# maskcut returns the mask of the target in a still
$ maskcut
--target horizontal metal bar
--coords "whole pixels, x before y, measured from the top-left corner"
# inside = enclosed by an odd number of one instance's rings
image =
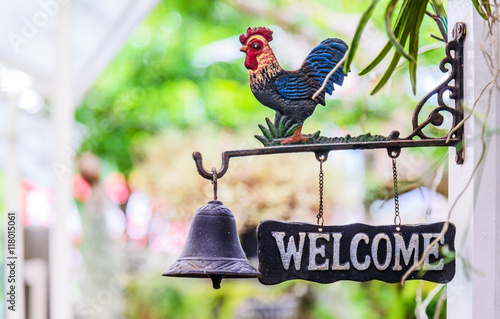
[[[229,159],[232,157],[240,157],[264,155],[277,154],[310,152],[316,153],[316,155],[323,155],[327,156],[330,151],[345,150],[387,149],[388,150],[394,150],[398,152],[401,148],[418,147],[450,147],[455,146],[462,142],[460,138],[452,138],[447,143],[446,138],[438,138],[434,139],[398,140],[357,142],[339,143],[334,144],[292,145],[258,148],[253,149],[233,150],[222,152],[222,163],[221,167],[217,172],[217,179],[221,178],[227,171],[229,167]],[[212,181],[214,173],[205,169],[203,165],[203,159],[200,152],[193,152],[193,158],[195,161],[198,172],[201,176]]]

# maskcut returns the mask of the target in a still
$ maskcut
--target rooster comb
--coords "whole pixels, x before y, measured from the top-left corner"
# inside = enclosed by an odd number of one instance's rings
[[[247,41],[251,36],[256,35],[260,35],[264,37],[268,42],[272,41],[273,37],[272,36],[273,31],[267,28],[263,27],[256,27],[252,29],[253,28],[248,27],[246,34],[241,34],[239,38],[240,42],[244,45],[245,45]]]

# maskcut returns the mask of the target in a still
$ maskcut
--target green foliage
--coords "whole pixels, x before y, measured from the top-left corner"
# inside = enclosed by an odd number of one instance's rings
[[[426,12],[428,1],[404,1],[398,11],[397,15],[396,22],[392,23],[398,0],[392,0],[387,4],[384,16],[385,18],[385,27],[389,40],[385,46],[372,62],[360,72],[360,75],[365,75],[379,65],[389,52],[391,48],[395,49],[392,59],[388,67],[371,94],[377,93],[387,82],[391,77],[399,62],[402,56],[409,61],[409,71],[412,88],[414,95],[416,92],[416,69],[419,45],[420,29],[424,17]],[[353,59],[356,53],[362,33],[379,2],[378,0],[373,0],[368,8],[363,14],[358,24],[351,46],[346,63],[346,69],[349,70]],[[406,52],[405,47],[408,42],[408,52]]]
[[[442,36],[442,39],[432,35],[431,36],[442,41],[446,41],[447,37],[447,16],[443,2],[440,0],[425,0],[419,1],[403,0],[399,9],[397,6],[400,1],[396,0],[388,0],[385,6],[384,18],[385,24],[385,29],[389,40],[385,46],[369,65],[362,70],[359,74],[364,75],[371,71],[382,62],[392,48],[395,51],[390,62],[375,88],[372,90],[371,94],[377,93],[381,88],[385,86],[399,64],[401,57],[405,58],[409,63],[409,75],[413,93],[415,94],[417,81],[416,73],[419,50],[419,42],[422,35],[421,28],[426,14],[435,22]],[[381,0],[372,0],[368,7],[363,13],[358,23],[355,34],[352,41],[346,62],[345,71],[349,70],[356,54],[362,34],[369,20],[374,18],[373,16]],[[489,0],[471,0],[476,10],[481,17],[486,20],[490,17],[492,13]],[[397,12],[396,22],[392,22],[395,12]],[[426,8],[431,7],[434,13],[430,13]],[[408,46],[408,51],[404,48]]]

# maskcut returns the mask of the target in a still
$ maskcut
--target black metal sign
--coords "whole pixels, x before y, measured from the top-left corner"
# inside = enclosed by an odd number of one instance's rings
[[[257,227],[259,268],[262,275],[259,279],[261,283],[270,285],[293,279],[300,279],[322,283],[330,283],[341,280],[361,281],[378,280],[391,283],[399,282],[408,269],[419,261],[424,251],[438,235],[443,228],[444,223],[413,225],[402,225],[398,232],[395,225],[375,226],[356,224],[337,226],[324,226],[320,230],[318,225],[302,223],[287,223],[276,221],[264,221]],[[455,275],[455,261],[453,257],[454,248],[455,228],[454,224],[450,224],[446,234],[436,245],[432,246],[421,267],[412,273],[407,279],[418,279],[447,284]],[[446,248],[451,253],[446,253]]]

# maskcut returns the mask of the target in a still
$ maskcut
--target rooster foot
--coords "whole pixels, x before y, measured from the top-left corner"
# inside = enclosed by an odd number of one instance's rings
[[[309,138],[301,134],[302,125],[301,125],[294,131],[293,135],[283,140],[281,140],[280,144],[288,144],[301,142],[305,142],[309,141]]]

